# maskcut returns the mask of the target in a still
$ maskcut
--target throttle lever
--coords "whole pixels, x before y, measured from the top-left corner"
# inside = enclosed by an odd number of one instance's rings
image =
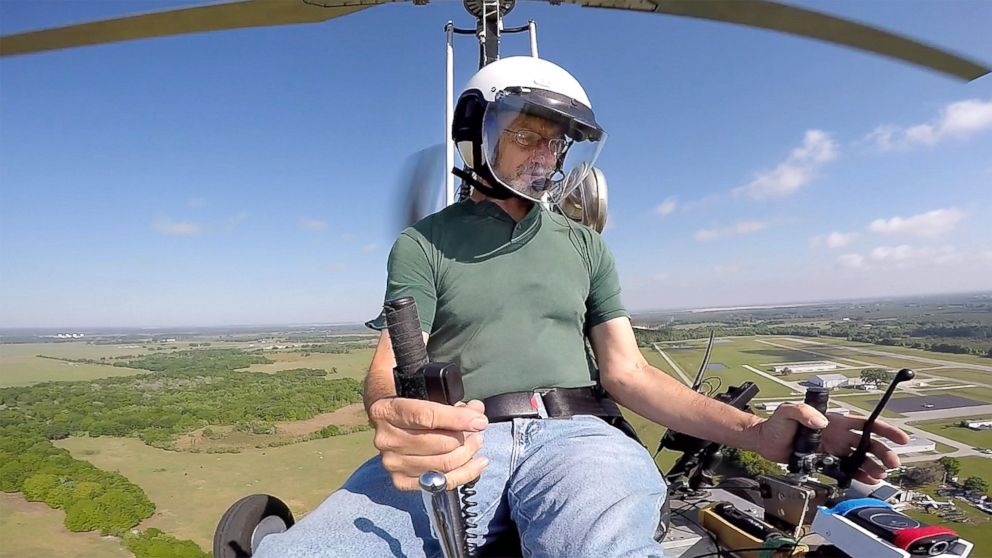
[[[862,435],[856,450],[850,455],[840,460],[839,471],[832,475],[837,481],[839,488],[848,488],[854,475],[866,458],[870,444],[872,427],[893,394],[898,384],[914,378],[916,373],[907,367],[898,371],[895,377],[865,423],[862,428]]]
[[[793,451],[789,459],[788,468],[789,472],[798,475],[804,475],[813,471],[814,467],[813,462],[820,444],[821,436],[821,430],[800,425],[793,440]],[[804,403],[814,408],[822,414],[826,414],[829,398],[829,389],[815,387],[807,389],[804,399]]]

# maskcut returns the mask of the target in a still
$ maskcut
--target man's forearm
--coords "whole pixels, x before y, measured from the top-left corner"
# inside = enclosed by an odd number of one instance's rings
[[[753,426],[764,420],[692,391],[688,387],[646,363],[642,368],[625,374],[603,375],[604,386],[618,403],[655,422],[689,435],[739,448],[751,450],[756,448],[757,442]]]
[[[392,370],[388,369],[374,368],[369,371],[364,381],[363,398],[366,414],[374,402],[385,397],[392,397],[396,395],[395,387]]]

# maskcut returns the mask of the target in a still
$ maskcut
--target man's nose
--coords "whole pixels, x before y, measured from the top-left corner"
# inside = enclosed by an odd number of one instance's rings
[[[541,140],[532,153],[532,159],[543,162],[554,162],[555,157],[553,152],[550,147],[548,140]]]

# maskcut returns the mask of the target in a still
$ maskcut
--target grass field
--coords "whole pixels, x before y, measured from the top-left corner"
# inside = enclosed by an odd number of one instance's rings
[[[760,388],[759,397],[788,397],[794,393],[785,386],[749,371],[742,366],[746,364],[761,370],[763,364],[771,362],[789,362],[792,351],[764,345],[751,338],[726,338],[715,344],[709,362],[713,364],[718,363],[725,365],[725,369],[707,371],[706,377],[718,377],[723,381],[723,389],[731,385],[738,385],[745,381],[752,381]],[[683,349],[662,349],[692,378],[696,373],[705,353],[706,341],[691,341],[685,343],[693,348]]]
[[[992,385],[992,372],[985,372],[977,370],[957,369],[946,369],[928,370],[925,373],[937,376],[957,379],[968,382],[977,382]]]
[[[287,352],[265,351],[264,356],[270,360],[276,361],[272,364],[255,364],[245,370],[254,372],[263,372],[270,373],[297,368],[305,368],[324,369],[331,373],[335,367],[339,372],[330,378],[352,378],[361,380],[365,377],[375,349],[365,349],[355,349],[345,354],[323,353],[313,353],[305,357],[300,352]]]
[[[97,532],[75,533],[66,530],[63,524],[65,514],[60,510],[55,510],[40,502],[28,502],[18,493],[0,493],[0,558],[25,558],[48,557],[73,558],[119,558],[134,557],[131,553],[123,547],[118,539],[111,537],[102,537]]]
[[[254,449],[235,454],[198,454],[167,451],[150,447],[136,439],[114,438],[69,438],[56,444],[70,451],[74,457],[85,460],[102,469],[119,472],[144,489],[156,507],[156,513],[140,525],[142,529],[155,527],[181,539],[192,539],[205,550],[209,550],[216,524],[227,507],[243,496],[254,493],[271,493],[283,499],[297,517],[314,508],[335,489],[363,462],[375,453],[370,431],[274,448]]]
[[[75,363],[36,356],[40,354],[62,358],[97,358],[107,356],[143,353],[140,349],[115,349],[111,346],[93,346],[80,343],[53,344],[17,344],[0,346],[0,387],[25,386],[47,381],[65,381],[84,380],[147,373],[147,371],[106,365]],[[106,352],[100,353],[106,347]]]
[[[973,355],[964,355],[949,353],[942,353],[926,351],[907,347],[876,345],[849,341],[841,338],[825,337],[819,337],[815,339],[818,342],[835,345],[845,345],[858,348],[862,348],[887,352],[897,355],[907,355],[932,359],[969,364],[977,364],[987,366],[992,365],[992,359]],[[921,363],[917,362],[914,366],[920,366]],[[870,357],[874,355],[865,355],[861,353],[863,356]]]
[[[957,425],[963,420],[989,419],[985,416],[975,417],[960,417],[952,419],[933,421],[917,422],[908,424],[922,429],[951,439],[968,445],[972,447],[981,447],[992,448],[992,430],[977,431]]]

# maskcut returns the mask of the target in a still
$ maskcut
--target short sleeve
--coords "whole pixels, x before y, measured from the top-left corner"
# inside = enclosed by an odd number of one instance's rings
[[[594,233],[596,239],[591,243],[590,258],[591,269],[589,294],[586,303],[586,327],[592,327],[618,317],[631,317],[622,302],[620,282],[616,270],[613,256],[599,235]]]
[[[435,315],[437,298],[433,267],[423,244],[418,239],[419,233],[408,228],[398,238],[391,248],[387,263],[387,283],[384,301],[409,296],[414,298],[422,330],[430,333]],[[381,312],[376,318],[367,322],[366,326],[380,331],[386,328],[385,314]]]

